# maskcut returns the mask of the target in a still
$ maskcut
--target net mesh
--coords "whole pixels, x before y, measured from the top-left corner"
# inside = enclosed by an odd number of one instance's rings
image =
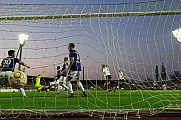
[[[180,23],[181,5],[180,0],[159,0],[155,1],[134,3],[110,4],[97,4],[91,5],[75,4],[71,5],[55,4],[0,4],[0,29],[1,59],[7,57],[7,51],[10,49],[18,50],[19,46],[18,36],[21,32],[30,36],[23,47],[22,56],[22,61],[27,63],[32,67],[25,72],[28,76],[28,82],[25,87],[28,98],[22,98],[21,94],[15,89],[10,88],[3,84],[7,81],[1,80],[1,95],[0,104],[1,112],[0,116],[3,118],[24,116],[29,117],[34,116],[38,118],[44,116],[48,117],[57,116],[72,116],[76,114],[83,116],[87,115],[91,117],[125,117],[139,117],[158,114],[164,111],[175,110],[180,109],[180,90],[181,75],[180,70],[181,52],[181,47],[176,37],[172,33],[175,30],[179,31]],[[62,66],[64,57],[67,57],[69,52],[66,45],[71,42],[75,43],[76,49],[80,54],[83,70],[81,73],[81,81],[85,88],[88,95],[87,97],[82,97],[82,93],[77,86],[75,80],[71,81],[73,85],[75,96],[74,98],[68,98],[64,97],[69,93],[65,90],[60,95],[55,95],[55,91],[52,87],[49,92],[39,92],[34,88],[36,76],[44,71],[41,85],[48,86],[53,81],[56,74],[57,66]],[[111,82],[112,87],[110,92],[105,91],[102,78],[102,64],[107,64],[110,70],[112,78]],[[124,75],[124,80],[119,81],[119,72],[120,68]]]

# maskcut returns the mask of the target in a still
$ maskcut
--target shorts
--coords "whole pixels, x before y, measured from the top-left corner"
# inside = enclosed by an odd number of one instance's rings
[[[0,78],[6,78],[4,77],[10,78],[10,76],[12,73],[12,71],[3,71],[1,72],[0,73]]]
[[[11,71],[4,71],[0,72],[0,84],[7,85],[8,85],[8,81],[10,80],[10,77],[13,72]]]
[[[62,83],[66,83],[66,77],[64,76],[60,76],[60,78],[58,79],[56,84]]]
[[[70,70],[68,74],[69,77],[74,78],[74,77],[79,78],[80,76],[80,71],[76,71]]]
[[[112,78],[112,76],[111,75],[107,75],[106,78],[106,80],[111,80]]]

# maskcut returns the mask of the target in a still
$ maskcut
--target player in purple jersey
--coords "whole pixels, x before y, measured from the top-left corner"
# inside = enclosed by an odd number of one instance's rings
[[[3,59],[1,63],[1,67],[0,78],[5,79],[3,78],[7,77],[9,81],[10,77],[10,76],[12,72],[14,72],[15,67],[16,63],[18,63],[24,66],[29,68],[29,66],[23,62],[21,61],[17,58],[15,58],[15,50],[9,50],[8,53],[8,57]],[[25,92],[23,88],[20,88],[20,90],[24,97],[26,97],[26,96]]]
[[[56,83],[57,85],[57,89],[56,93],[58,94],[66,88],[68,91],[68,87],[66,85],[66,79],[67,73],[68,61],[68,57],[64,57],[64,63],[61,71],[60,72],[60,67],[57,73],[57,77],[58,79]]]
[[[80,57],[78,53],[74,48],[75,48],[75,44],[73,43],[69,43],[68,46],[69,54],[70,64],[69,64],[67,69],[68,73],[68,75],[66,79],[67,85],[69,89],[70,95],[67,97],[73,97],[73,92],[72,85],[70,81],[71,80],[75,77],[76,79],[77,84],[82,91],[84,96],[87,97],[87,95],[83,86],[79,79],[80,75],[81,68]]]

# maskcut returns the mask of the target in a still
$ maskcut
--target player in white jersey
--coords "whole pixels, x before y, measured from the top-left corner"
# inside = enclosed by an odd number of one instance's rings
[[[124,88],[123,89],[122,84],[124,81],[124,75],[121,69],[120,69],[118,73],[119,80],[118,83],[118,90],[120,87],[122,91]]]
[[[111,89],[111,79],[112,79],[110,71],[107,65],[103,64],[102,65],[102,78],[104,81],[104,86],[106,91],[110,91]]]

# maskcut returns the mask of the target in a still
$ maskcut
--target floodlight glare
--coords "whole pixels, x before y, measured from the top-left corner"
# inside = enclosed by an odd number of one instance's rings
[[[19,33],[19,39],[20,45],[24,45],[26,40],[27,40],[29,36],[25,34],[21,33],[20,35]]]
[[[25,44],[26,40],[28,40],[28,38],[29,36],[25,34],[21,33],[20,35],[19,33],[19,42],[20,44],[19,49],[17,54],[17,56],[20,50],[19,60],[21,61],[22,53],[22,49]],[[19,70],[21,70],[21,64],[19,64]]]
[[[174,36],[174,38],[175,36],[180,43],[181,43],[181,28],[177,29],[173,31],[172,32]]]

